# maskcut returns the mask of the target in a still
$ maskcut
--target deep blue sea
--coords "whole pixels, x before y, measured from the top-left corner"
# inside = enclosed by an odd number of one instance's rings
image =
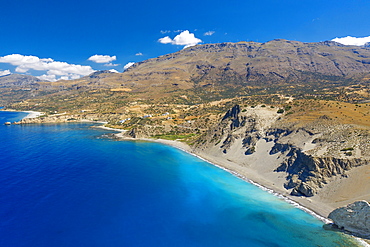
[[[280,199],[204,161],[172,147],[156,143],[135,141],[117,141],[106,137],[107,130],[90,128],[91,124],[3,125],[5,121],[15,121],[25,116],[25,113],[0,112],[0,247],[88,247],[185,246],[189,247],[206,246],[244,247],[279,246],[355,246],[355,242],[342,234],[324,230],[322,222],[312,216]]]

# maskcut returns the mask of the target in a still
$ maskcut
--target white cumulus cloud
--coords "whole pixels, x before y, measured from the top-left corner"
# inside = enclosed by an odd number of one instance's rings
[[[209,31],[207,32],[206,32],[202,35],[207,36],[211,36],[216,32],[214,31]]]
[[[109,63],[115,60],[116,60],[116,56],[102,55],[94,55],[90,57],[87,59],[96,63]]]
[[[201,42],[202,42],[202,40],[195,37],[195,35],[187,30],[183,31],[172,39],[168,36],[161,38],[157,41],[163,44],[183,45],[185,46],[184,48],[188,47],[193,46]]]
[[[346,36],[348,37],[336,38],[331,40],[345,45],[349,45],[362,46],[366,44],[368,42],[370,42],[370,36],[366,37],[356,38],[358,37]]]
[[[168,36],[161,38],[157,41],[163,44],[166,44],[173,43],[173,40]]]
[[[125,70],[126,70],[134,64],[136,64],[134,62],[130,62],[126,64],[123,68]]]
[[[11,74],[10,70],[5,70],[1,71],[0,69],[0,76],[3,76]]]
[[[138,56],[143,56],[143,53],[139,52],[134,55]]]
[[[114,69],[110,69],[109,71],[115,73],[120,73],[120,72]]]
[[[36,76],[37,78],[43,81],[56,81],[56,75],[51,75],[43,74],[45,75],[37,76]]]
[[[86,66],[71,64],[64,62],[55,61],[50,58],[39,58],[35,56],[28,56],[17,54],[13,54],[1,57],[0,58],[0,63],[7,63],[17,67],[16,68],[15,71],[21,73],[25,73],[31,70],[42,71],[46,71],[46,74],[40,77],[44,79],[48,78],[50,80],[54,81],[60,79],[76,79],[81,77],[92,73],[95,71],[90,66]]]

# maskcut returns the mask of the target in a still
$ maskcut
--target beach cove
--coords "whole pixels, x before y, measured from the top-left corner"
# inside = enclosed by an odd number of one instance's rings
[[[323,230],[322,222],[276,197],[202,160],[171,147],[153,142],[133,141],[115,141],[106,136],[112,131],[91,129],[91,124],[81,123],[70,124],[22,125],[1,126],[4,143],[3,151],[6,155],[2,157],[2,181],[5,189],[0,198],[8,203],[1,206],[2,218],[5,219],[1,226],[1,246],[80,246],[86,244],[90,246],[115,246],[122,244],[133,246],[243,246],[317,246],[355,246],[355,242],[342,234]],[[10,231],[17,232],[17,236],[8,235]],[[35,227],[35,221],[41,222]]]
[[[329,224],[333,221],[327,218],[328,214],[336,208],[332,206],[330,206],[315,198],[313,201],[312,198],[292,196],[276,185],[279,183],[270,177],[269,180],[265,178],[252,169],[248,169],[228,160],[218,158],[203,152],[197,152],[185,143],[179,140],[171,140],[151,138],[130,138],[125,135],[126,130],[118,129],[102,126],[95,126],[98,128],[120,132],[114,135],[116,138],[127,141],[134,141],[155,142],[174,147],[205,161],[219,168],[224,170],[241,179],[256,186],[265,191],[279,198],[313,216],[321,221],[325,224]],[[370,246],[370,241],[366,239],[356,238],[362,246]],[[263,161],[263,156],[259,158]]]
[[[121,132],[114,135],[123,140],[138,140],[161,143],[167,145],[172,146],[206,161],[209,163],[221,168],[250,183],[255,184],[263,189],[283,198],[290,203],[301,206],[299,207],[326,223],[331,222],[327,217],[330,212],[336,208],[332,207],[318,200],[313,200],[307,197],[299,197],[288,194],[287,191],[281,189],[282,187],[279,181],[274,180],[274,177],[268,177],[263,174],[264,170],[258,170],[254,167],[241,166],[229,160],[221,158],[220,156],[215,156],[211,154],[192,149],[190,146],[185,143],[178,140],[167,140],[161,139],[141,138],[137,139],[129,138],[122,133],[126,132],[119,129],[114,129],[102,126],[97,127],[100,128]],[[258,157],[262,162],[266,162],[264,157],[262,155]]]

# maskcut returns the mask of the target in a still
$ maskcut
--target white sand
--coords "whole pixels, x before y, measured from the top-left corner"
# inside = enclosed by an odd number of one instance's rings
[[[31,118],[35,118],[46,114],[42,112],[30,111],[23,111],[29,114],[25,117],[23,119]]]
[[[126,132],[127,130],[112,128],[104,126],[93,126],[94,128],[98,128],[103,129],[116,131],[121,132]],[[88,122],[93,122],[91,121],[85,121]]]

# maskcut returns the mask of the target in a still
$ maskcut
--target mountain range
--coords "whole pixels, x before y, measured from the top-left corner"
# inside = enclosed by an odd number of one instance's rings
[[[333,87],[350,85],[370,82],[370,47],[346,46],[335,42],[329,41],[314,43],[307,43],[277,39],[265,43],[249,42],[207,44],[190,47],[174,53],[136,63],[121,74],[108,71],[99,71],[76,80],[51,82],[41,82],[37,78],[21,75],[8,75],[0,78],[0,87],[17,89],[16,94],[22,94],[22,97],[3,97],[1,103],[6,105],[27,98],[27,93],[33,98],[48,95],[58,96],[100,89],[112,92],[126,92],[125,97],[129,100],[154,100],[186,94],[187,103],[197,103],[201,101],[214,100],[252,94],[264,90],[268,93],[275,93],[282,90],[291,95],[293,86],[295,92],[308,94],[316,90],[328,90]],[[17,90],[24,87],[32,89],[26,92]],[[107,94],[108,99],[111,94]]]

